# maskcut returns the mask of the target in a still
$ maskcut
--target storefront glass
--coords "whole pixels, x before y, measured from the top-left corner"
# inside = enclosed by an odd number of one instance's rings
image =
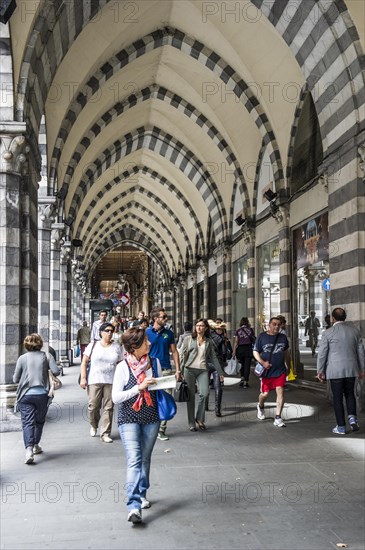
[[[277,240],[265,244],[258,248],[258,274],[259,284],[258,301],[257,333],[267,330],[268,323],[271,317],[280,314],[280,282],[279,259],[280,254],[279,241]]]
[[[320,342],[322,333],[328,326],[326,317],[330,312],[330,280],[328,250],[328,214],[326,213],[306,222],[293,231],[293,252],[295,288],[294,287],[296,302],[294,307],[297,324],[294,318],[294,331],[297,326],[298,343],[300,354],[300,360],[307,369],[315,367],[317,349]],[[316,321],[311,321],[311,312],[315,312],[312,317]]]
[[[247,315],[247,274],[248,268],[247,261],[247,257],[244,257],[234,263],[233,266],[233,305],[232,329],[235,330],[239,327],[239,322],[242,317]]]

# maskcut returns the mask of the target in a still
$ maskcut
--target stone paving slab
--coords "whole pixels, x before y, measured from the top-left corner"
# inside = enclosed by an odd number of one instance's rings
[[[330,433],[335,421],[332,409],[323,396],[292,386],[286,394],[286,429],[275,428],[272,423],[274,400],[268,403],[266,421],[258,421],[255,415],[259,381],[253,378],[247,391],[235,386],[224,389],[223,418],[217,419],[212,411],[207,414],[208,431],[191,433],[187,429],[185,404],[178,404],[178,414],[168,427],[170,441],[157,441],[152,460],[150,497],[152,508],[143,512],[144,525],[132,527],[127,521],[124,499],[125,460],[116,424],[113,429],[114,443],[109,445],[89,436],[89,427],[86,416],[86,394],[76,384],[78,367],[66,369],[62,389],[58,391],[51,407],[42,442],[45,453],[36,457],[36,465],[23,465],[24,451],[21,432],[1,433],[1,501],[0,548],[4,550],[41,549],[107,549],[192,550],[219,549],[316,550],[335,549],[337,543],[346,542],[350,550],[364,549],[364,435],[365,417],[361,414],[362,431],[342,437]],[[214,399],[212,390],[210,402],[212,408]]]

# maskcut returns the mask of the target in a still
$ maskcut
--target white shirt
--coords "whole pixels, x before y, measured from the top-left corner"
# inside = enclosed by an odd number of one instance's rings
[[[122,358],[122,351],[120,345],[112,342],[110,346],[104,347],[99,340],[95,344],[92,350],[93,343],[90,343],[85,350],[85,355],[89,357],[91,356],[91,364],[88,381],[88,384],[112,384],[117,364]]]
[[[128,366],[125,359],[118,364],[116,369],[113,383],[112,394],[112,399],[115,404],[120,403],[126,401],[130,399],[138,394],[138,384],[128,390],[124,390],[124,388],[127,384],[129,380],[130,374]],[[152,368],[148,368],[146,372],[146,377],[149,378],[154,376]],[[162,371],[160,363],[158,359],[156,359],[158,368],[158,377],[162,376]]]

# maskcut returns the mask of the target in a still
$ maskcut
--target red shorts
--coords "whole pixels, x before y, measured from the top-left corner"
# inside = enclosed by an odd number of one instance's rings
[[[284,387],[286,383],[286,373],[284,373],[278,377],[267,378],[265,377],[261,379],[261,392],[263,393],[267,393],[277,387]]]

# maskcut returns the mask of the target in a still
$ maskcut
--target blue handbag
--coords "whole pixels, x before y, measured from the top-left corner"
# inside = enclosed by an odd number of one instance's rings
[[[170,394],[163,390],[151,390],[155,391],[158,411],[159,417],[161,421],[167,421],[172,419],[175,415],[177,411],[176,403],[174,397]],[[157,366],[153,357],[152,362],[152,368],[154,376],[158,378]]]
[[[159,417],[161,421],[162,420],[167,421],[172,419],[175,415],[177,411],[176,403],[175,402],[174,397],[170,394],[163,390],[155,390]]]

